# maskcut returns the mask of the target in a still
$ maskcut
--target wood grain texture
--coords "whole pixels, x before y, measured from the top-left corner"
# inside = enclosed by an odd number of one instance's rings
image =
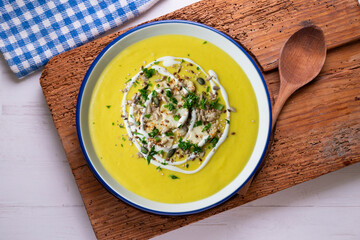
[[[253,200],[270,194],[360,161],[360,41],[332,50],[329,54],[323,70],[315,82],[298,91],[290,98],[278,120],[278,124],[274,136],[274,140],[263,168],[254,181],[245,197],[236,196],[220,206],[199,214],[179,217],[166,217],[145,213],[125,204],[106,191],[95,178],[87,166],[80,149],[76,134],[75,121],[75,108],[78,91],[83,77],[89,65],[102,48],[118,34],[113,34],[53,58],[44,69],[41,79],[41,85],[78,186],[96,235],[100,239],[130,238],[135,239],[149,238],[180,227]],[[279,86],[278,73],[274,71],[264,75],[270,91],[276,96]],[[219,1],[207,1],[215,4],[207,6],[206,11],[211,11],[212,7],[223,4]],[[190,11],[195,6],[199,7],[197,16],[204,2],[190,6]],[[230,0],[229,4],[236,4]],[[224,23],[225,27],[231,23]],[[193,12],[188,11],[191,17]],[[294,25],[292,31],[297,29]]]

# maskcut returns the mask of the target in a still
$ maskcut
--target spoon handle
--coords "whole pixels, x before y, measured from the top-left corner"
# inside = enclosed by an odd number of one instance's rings
[[[275,104],[273,108],[272,117],[272,131],[274,127],[278,117],[285,103],[290,96],[296,89],[297,88],[293,86],[284,81],[282,81],[279,92],[279,94],[275,102]]]

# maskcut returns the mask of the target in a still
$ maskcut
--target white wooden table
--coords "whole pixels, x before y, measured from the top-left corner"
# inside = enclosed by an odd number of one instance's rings
[[[41,70],[22,80],[17,80],[1,56],[0,63],[0,239],[28,239],[79,239],[89,240],[95,237],[86,213],[79,193],[52,120],[39,84]],[[360,163],[346,168],[261,199],[155,238],[159,239],[248,239],[349,239],[360,240]],[[192,0],[181,1],[173,0],[163,0],[145,14],[114,31],[134,25],[172,11],[196,1]]]

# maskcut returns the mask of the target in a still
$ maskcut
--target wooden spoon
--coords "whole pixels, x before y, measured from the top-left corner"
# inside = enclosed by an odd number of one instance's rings
[[[291,94],[295,92],[295,91],[311,81],[319,74],[324,64],[326,56],[326,49],[325,38],[322,30],[316,26],[309,26],[301,29],[294,33],[285,43],[280,52],[279,63],[280,85],[280,89],[278,97],[273,108],[272,119],[272,129],[273,129],[279,114],[284,104]]]

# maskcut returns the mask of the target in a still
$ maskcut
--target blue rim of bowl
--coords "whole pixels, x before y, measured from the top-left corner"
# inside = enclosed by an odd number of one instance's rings
[[[272,119],[271,103],[268,88],[261,72],[256,63],[248,53],[237,42],[227,35],[218,30],[203,24],[191,21],[183,20],[163,20],[161,21],[156,21],[140,25],[122,34],[109,43],[99,54],[92,63],[87,72],[84,78],[79,91],[76,108],[76,127],[78,139],[83,153],[89,167],[100,183],[110,192],[115,196],[131,206],[150,213],[161,215],[177,216],[195,214],[215,207],[225,202],[233,196],[252,178],[259,168],[263,160],[267,150],[271,133]],[[81,133],[80,120],[80,109],[83,93],[88,80],[93,70],[97,63],[107,51],[111,47],[120,40],[130,34],[136,31],[146,27],[162,24],[167,24],[170,23],[177,23],[195,25],[212,31],[227,39],[240,49],[248,58],[250,60],[257,71],[261,79],[268,99],[269,117],[269,123],[268,134],[265,146],[259,161],[253,171],[245,181],[232,193],[225,197],[221,200],[209,206],[190,211],[182,212],[166,212],[154,210],[138,205],[126,199],[105,182],[96,170],[89,157],[86,150]]]

